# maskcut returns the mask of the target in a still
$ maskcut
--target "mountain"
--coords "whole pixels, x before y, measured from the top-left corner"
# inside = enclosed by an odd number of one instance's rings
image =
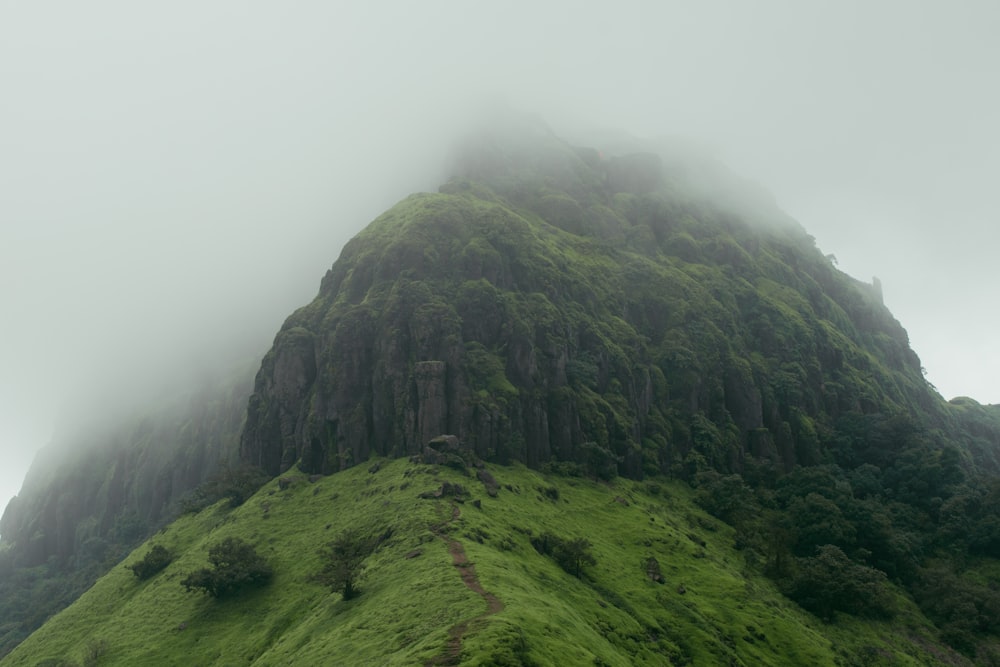
[[[715,173],[719,196],[703,198],[705,172],[672,164],[654,152],[602,157],[596,150],[572,149],[535,122],[523,121],[480,138],[456,159],[456,177],[436,194],[415,194],[379,218],[349,244],[323,280],[317,299],[288,318],[258,374],[241,443],[243,457],[275,475],[300,460],[307,471],[329,473],[375,456],[416,454],[427,440],[441,433],[455,434],[486,459],[540,465],[552,459],[583,463],[591,451],[605,452],[625,475],[668,473],[694,454],[719,471],[739,471],[748,455],[785,471],[829,457],[823,438],[843,415],[905,412],[940,421],[945,409],[924,380],[904,330],[883,305],[877,290],[838,271],[800,227],[738,179]]]
[[[216,664],[314,660],[310,651],[382,663],[557,664],[564,651],[590,664],[1000,664],[1000,566],[1000,411],[965,398],[945,402],[927,382],[902,326],[882,304],[880,285],[851,279],[760,189],[687,145],[604,136],[595,148],[573,147],[532,117],[508,116],[469,138],[454,154],[452,178],[435,193],[416,194],[398,203],[347,244],[321,283],[317,298],[288,317],[260,365],[252,390],[235,383],[159,422],[140,419],[81,467],[70,456],[36,473],[3,518],[0,586],[15,593],[0,611],[7,651],[54,608],[47,586],[78,592],[123,552],[125,540],[80,576],[80,554],[122,522],[132,540],[149,535],[171,516],[165,500],[186,514],[125,560],[137,567],[156,544],[169,551],[171,563],[143,583],[119,565],[2,662],[32,665],[43,659],[155,665],[198,658]],[[274,573],[266,589],[236,593],[239,603],[185,592],[180,584],[228,537],[240,537],[264,558],[247,560],[241,572]],[[369,568],[356,601],[312,582],[326,554],[362,552]],[[181,508],[177,496],[199,484],[195,497]],[[469,553],[477,567],[452,567]],[[436,601],[434,585],[453,591]]]

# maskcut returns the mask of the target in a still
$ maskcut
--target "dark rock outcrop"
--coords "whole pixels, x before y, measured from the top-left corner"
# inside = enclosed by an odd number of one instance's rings
[[[456,161],[456,177],[436,194],[411,195],[350,242],[322,281],[318,297],[288,319],[260,368],[241,443],[243,458],[275,475],[300,462],[304,471],[328,473],[377,456],[421,456],[426,443],[441,433],[454,434],[476,458],[538,466],[553,460],[575,462],[596,475],[694,471],[700,466],[739,471],[748,454],[786,469],[820,460],[823,445],[818,435],[845,413],[891,411],[908,406],[939,407],[901,328],[868,287],[835,270],[800,227],[755,194],[752,220],[733,213],[733,202],[748,188],[716,169],[666,170],[660,154],[646,153],[602,157],[593,151],[571,149],[536,122],[475,145]],[[711,179],[721,178],[719,206],[710,199]]]

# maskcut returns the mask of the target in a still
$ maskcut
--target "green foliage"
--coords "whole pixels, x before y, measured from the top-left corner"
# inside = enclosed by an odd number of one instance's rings
[[[915,588],[916,597],[922,608],[938,626],[945,641],[965,653],[974,655],[978,644],[984,638],[1000,631],[1000,593],[995,586],[984,585],[970,576],[960,576],[946,567],[938,566],[921,571],[919,581]]]
[[[881,571],[852,562],[837,546],[825,545],[818,548],[815,556],[798,559],[795,574],[785,585],[787,595],[804,607],[826,620],[832,620],[836,611],[867,617],[883,618],[893,615],[894,609],[886,577]]]
[[[392,535],[392,529],[388,529],[379,536],[365,536],[358,530],[353,530],[342,533],[320,550],[321,570],[313,575],[310,579],[329,588],[334,592],[340,592],[344,600],[351,600],[361,592],[357,584],[364,570],[364,562],[384,542]]]
[[[699,505],[712,515],[735,526],[759,511],[753,491],[746,485],[739,474],[722,475],[712,469],[697,474],[695,481],[697,491],[695,499]]]
[[[257,554],[253,546],[239,538],[229,537],[209,548],[209,561],[213,567],[200,569],[189,573],[180,583],[187,591],[200,590],[216,598],[223,597],[247,588],[265,585],[269,582],[274,571],[264,558]]]
[[[522,469],[504,470],[512,486],[450,520],[398,493],[427,470],[387,483],[345,471],[337,495],[312,505],[293,487],[277,501],[252,495],[267,477],[256,470],[225,467],[191,498],[187,508],[200,511],[224,497],[233,511],[191,513],[178,525],[199,526],[215,540],[241,535],[277,559],[281,601],[254,630],[264,639],[228,662],[279,661],[292,654],[305,665],[345,644],[340,662],[389,660],[380,647],[391,637],[402,662],[425,664],[445,629],[407,619],[438,603],[423,592],[454,570],[446,552],[431,557],[429,544],[461,524],[482,578],[513,602],[469,642],[474,656],[505,655],[509,662],[644,664],[769,664],[831,664],[857,652],[832,657],[826,638],[878,656],[896,627],[866,633],[854,616],[882,619],[911,594],[951,642],[971,655],[997,639],[987,575],[969,575],[963,564],[1000,556],[1000,484],[969,473],[969,461],[999,471],[1000,412],[963,398],[946,405],[925,383],[905,333],[870,288],[835,270],[804,231],[770,206],[732,196],[739,183],[717,183],[710,191],[647,154],[635,179],[588,152],[574,151],[535,126],[529,139],[490,143],[441,193],[410,196],[350,242],[323,282],[317,299],[291,316],[261,368],[261,383],[249,407],[246,456],[275,470],[295,457],[275,434],[295,431],[304,470],[321,473],[422,444],[427,405],[447,404],[447,424],[483,459],[526,464],[571,476],[556,485]],[[75,544],[75,552],[55,554],[63,563],[116,559],[125,543],[149,532],[157,522],[134,500],[76,525],[77,536],[49,534],[24,522],[17,557],[27,558],[25,544]],[[0,580],[0,604],[40,622],[84,586],[41,554],[10,585]],[[406,552],[376,551],[354,527],[358,516],[385,518],[390,511],[408,518]],[[225,450],[243,412],[188,422],[180,432],[192,452]],[[336,631],[325,635],[324,599],[305,585],[312,578],[352,598],[362,569],[369,571],[365,596],[338,614]],[[625,574],[652,557],[684,586],[683,604]],[[425,363],[446,369],[439,396],[427,402],[412,385]],[[306,361],[301,387],[282,385],[274,368],[283,354]],[[129,466],[109,456],[86,473],[103,490]],[[622,478],[665,473],[693,482],[695,491],[658,477],[656,498]],[[818,616],[838,622],[820,630],[774,592],[777,586]],[[483,602],[453,581],[449,599],[455,610]],[[1,641],[19,642],[30,626],[0,622]],[[954,595],[945,595],[921,572],[948,571]],[[562,590],[552,590],[553,562],[578,577]],[[892,648],[905,664],[924,635]],[[136,438],[151,443],[158,428],[151,422],[136,425]],[[313,558],[317,533],[340,535]],[[57,505],[40,505],[24,516],[61,515]],[[197,617],[198,602],[177,602],[178,615]],[[212,570],[197,570],[185,582],[209,583]],[[409,583],[401,594],[374,572],[394,572],[390,584]],[[930,632],[916,609],[906,608],[921,632]],[[157,589],[166,577],[159,577],[128,590]]]
[[[544,533],[532,540],[532,544],[539,553],[552,557],[565,571],[580,579],[584,565],[596,565],[597,561],[591,552],[592,544],[589,540],[580,537],[567,539],[548,533]]]
[[[161,545],[153,545],[143,558],[143,559],[133,565],[127,566],[139,580],[145,580],[150,578],[165,569],[173,559],[172,555],[166,548]]]
[[[618,473],[618,464],[622,462],[623,458],[614,454],[608,447],[604,447],[595,442],[588,441],[581,445],[581,451],[584,457],[585,464],[589,474],[595,478],[607,481],[613,479]]]
[[[231,537],[255,544],[275,570],[265,595],[242,595],[237,604],[213,604],[210,598],[186,594],[175,576],[157,576],[140,586],[126,568],[116,568],[6,658],[3,667],[31,667],[46,658],[63,656],[78,663],[94,637],[105,638],[111,647],[101,665],[182,664],[425,664],[441,657],[451,644],[451,629],[465,623],[458,660],[464,664],[608,664],[616,667],[671,664],[832,665],[869,647],[903,665],[935,665],[933,655],[952,655],[904,596],[893,594],[903,609],[900,622],[866,618],[862,624],[846,613],[824,626],[789,601],[733,548],[734,530],[703,513],[693,502],[693,490],[675,480],[656,478],[640,483],[619,477],[607,483],[578,478],[560,478],[558,503],[533,490],[553,487],[553,481],[522,467],[487,467],[500,488],[496,498],[456,470],[385,460],[375,474],[363,465],[279,492],[276,479],[238,508],[184,515],[155,538],[176,556],[170,571],[188,572],[202,566],[207,548]],[[309,578],[324,567],[316,548],[317,535],[341,536],[371,525],[393,525],[393,535],[364,560],[364,593],[345,606]],[[584,536],[596,564],[580,560],[580,578],[564,575],[564,565],[532,548],[530,539],[545,535]],[[503,605],[501,612],[485,615],[485,598],[462,582],[472,569],[457,567],[449,545],[459,541],[480,585]],[[468,496],[455,517],[446,501],[419,500],[420,493],[439,489],[443,483],[466,485]],[[655,584],[646,573],[653,557],[670,585]],[[571,576],[576,568],[571,557],[562,557]]]

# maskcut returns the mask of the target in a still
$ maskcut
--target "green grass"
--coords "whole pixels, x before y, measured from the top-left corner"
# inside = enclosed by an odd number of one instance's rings
[[[597,483],[577,478],[548,477],[522,467],[489,467],[501,486],[497,498],[489,497],[481,483],[454,470],[386,460],[374,474],[364,465],[309,483],[304,476],[283,492],[273,480],[241,507],[230,511],[221,504],[176,521],[149,541],[169,548],[177,557],[163,572],[142,583],[125,568],[145,555],[148,544],[137,550],[73,604],[32,635],[0,663],[6,667],[60,659],[83,665],[87,650],[102,640],[107,649],[96,665],[420,665],[445,654],[451,627],[469,620],[461,646],[461,665],[787,665],[938,664],[920,647],[928,632],[904,601],[895,625],[843,618],[834,624],[823,624],[788,601],[732,548],[732,530],[696,508],[686,485],[666,481]],[[274,565],[275,577],[266,587],[217,600],[178,585],[186,573],[206,564],[207,547],[230,535],[248,540]],[[319,567],[318,548],[341,531],[355,528],[380,533],[391,526],[393,535],[369,560],[358,598],[347,602],[308,579]],[[597,562],[578,580],[530,546],[530,536],[545,533],[590,539]],[[464,584],[447,548],[447,539],[460,541],[484,589],[504,603],[500,613],[486,615],[486,600]],[[438,488],[444,479],[462,484],[470,494],[454,519],[451,499],[419,499],[418,494]],[[666,584],[653,583],[645,575],[645,561],[652,556],[658,559]]]

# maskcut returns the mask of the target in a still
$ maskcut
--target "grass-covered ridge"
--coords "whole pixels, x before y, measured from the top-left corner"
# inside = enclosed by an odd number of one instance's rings
[[[964,664],[962,658],[932,642],[933,632],[901,595],[896,623],[844,620],[827,626],[789,602],[732,548],[733,530],[695,507],[687,485],[664,481],[598,483],[579,478],[549,477],[522,467],[488,467],[498,486],[495,498],[472,473],[398,460],[360,466],[311,482],[302,474],[283,490],[275,479],[239,508],[228,510],[224,503],[181,518],[149,541],[169,548],[175,558],[164,571],[142,582],[127,567],[149,550],[146,544],[3,660],[2,665],[85,664],[88,656],[101,665],[267,665],[290,664],[412,665],[430,664],[543,665],[589,664],[602,665],[724,664],[741,665]],[[204,566],[208,547],[230,536],[251,542],[275,570],[267,586],[220,599],[185,591],[179,583],[187,572]],[[357,598],[347,601],[309,579],[320,566],[318,548],[347,529],[381,533],[391,528],[391,537],[369,558]],[[546,533],[589,540],[596,565],[585,565],[579,580],[532,546],[532,539]],[[440,490],[446,482],[463,488],[458,500],[448,487],[441,498],[420,498]],[[665,583],[654,582],[648,575],[649,558],[657,560]],[[468,569],[455,566],[468,558],[480,589],[469,584]]]

